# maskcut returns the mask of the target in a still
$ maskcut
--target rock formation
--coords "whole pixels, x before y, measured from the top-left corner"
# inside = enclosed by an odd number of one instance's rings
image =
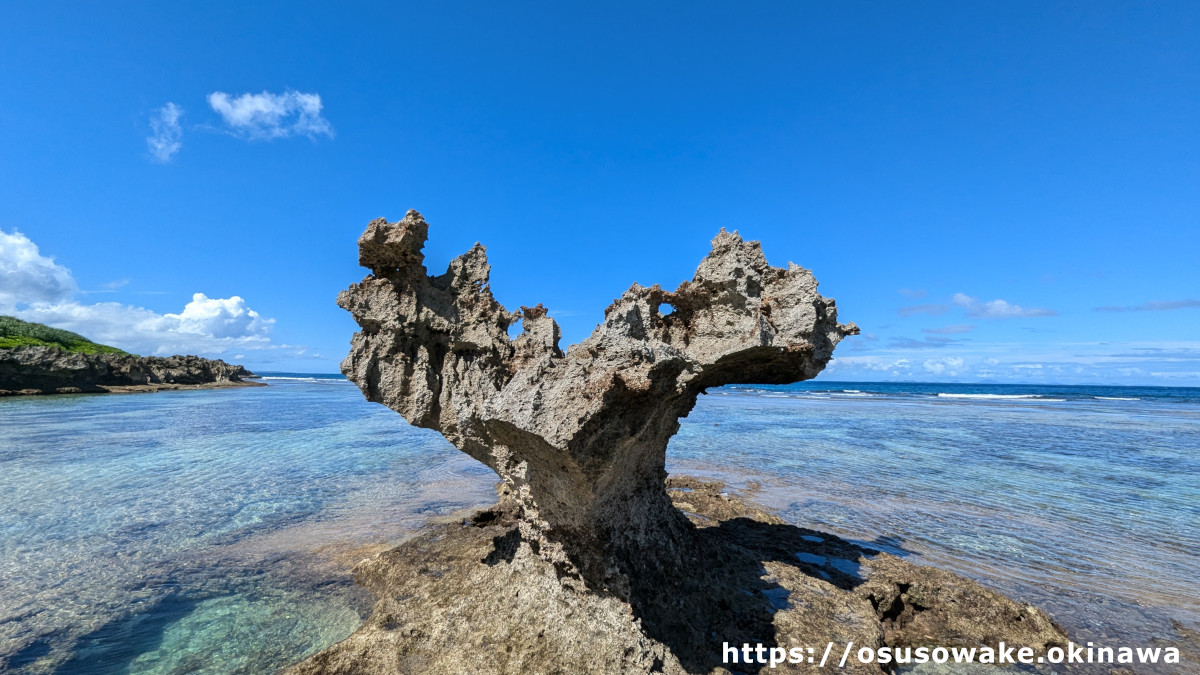
[[[494,299],[488,285],[490,266],[480,244],[451,262],[445,275],[429,276],[421,254],[429,228],[419,213],[410,210],[401,222],[373,221],[359,241],[360,263],[373,273],[341,294],[337,301],[362,326],[341,369],[371,399],[398,411],[413,425],[437,430],[461,450],[495,470],[510,488],[506,494],[520,503],[522,536],[566,574],[581,576],[590,588],[627,596],[632,578],[676,566],[691,529],[665,493],[665,447],[704,390],[731,383],[788,383],[812,378],[824,368],[839,341],[858,328],[838,323],[835,302],[820,296],[812,273],[792,263],[787,269],[769,266],[760,246],[722,229],[693,278],[672,292],[634,284],[605,311],[605,320],[590,337],[563,354],[559,347],[560,328],[541,305],[510,313]],[[508,338],[509,325],[520,318],[523,330],[515,340]]]
[[[894,664],[863,663],[852,657],[844,668],[836,667],[845,646],[899,649],[909,664],[918,648],[996,646],[1002,641],[1037,651],[1066,644],[1066,635],[1045,613],[944,570],[908,564],[899,558],[855,545],[828,534],[794,527],[729,495],[719,483],[671,477],[667,491],[694,526],[693,535],[704,555],[639,588],[629,603],[606,593],[581,591],[521,538],[520,516],[510,501],[461,521],[437,526],[407,543],[357,565],[354,577],[379,599],[372,614],[350,638],[287,670],[284,675],[478,675],[625,674],[836,673],[848,675],[886,675]],[[744,662],[741,646],[803,650],[804,662],[769,665]],[[818,666],[830,641],[836,650],[825,667]],[[950,669],[931,672],[988,673],[997,671]],[[727,658],[726,643],[739,651],[737,658]]]
[[[194,356],[142,357],[125,354],[87,354],[65,351],[54,347],[27,346],[0,349],[0,395],[148,391],[194,387],[258,385],[246,379],[258,377],[241,366]]]
[[[834,302],[819,295],[813,274],[799,266],[770,267],[758,244],[722,230],[692,280],[671,291],[635,284],[610,306],[592,336],[562,353],[558,327],[541,305],[510,313],[491,296],[485,252],[479,244],[431,277],[422,263],[428,224],[411,210],[401,222],[373,221],[359,241],[360,261],[372,274],[337,297],[361,327],[341,368],[369,399],[389,406],[415,425],[435,430],[501,476],[498,506],[442,526],[356,567],[355,577],[379,599],[369,620],[350,638],[290,669],[290,675],[400,673],[700,673],[759,672],[761,665],[724,661],[723,643],[823,649],[827,641],[872,646],[976,646],[1004,640],[1040,649],[1066,639],[1047,615],[942,570],[919,567],[827,535],[796,528],[730,497],[716,484],[665,475],[666,444],[705,389],[731,383],[788,383],[816,376],[840,340],[858,328],[838,323]],[[852,663],[841,672],[880,675],[892,667]],[[786,665],[772,672],[809,672],[813,664]],[[507,329],[519,319],[524,330],[511,340]]]

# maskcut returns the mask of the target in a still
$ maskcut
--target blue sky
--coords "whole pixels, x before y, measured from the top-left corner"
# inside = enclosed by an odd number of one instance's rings
[[[222,3],[12,3],[0,31],[0,311],[67,327],[142,353],[192,350],[266,370],[335,372],[356,325],[333,303],[338,290],[361,278],[354,242],[369,220],[418,208],[433,225],[426,256],[436,272],[477,240],[489,247],[494,293],[510,308],[544,302],[563,325],[564,346],[588,335],[609,303],[634,281],[671,287],[690,277],[720,226],[762,241],[770,262],[811,267],[846,319],[859,323],[865,335],[844,342],[824,379],[1200,384],[1200,23],[1197,3],[755,3],[391,3],[387,5],[288,3]]]

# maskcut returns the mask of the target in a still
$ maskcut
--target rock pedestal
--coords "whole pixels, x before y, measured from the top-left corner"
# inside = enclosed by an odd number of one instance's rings
[[[733,383],[788,383],[812,378],[824,368],[839,341],[858,328],[838,323],[835,302],[819,295],[813,273],[795,264],[780,269],[769,265],[759,245],[722,229],[692,280],[671,291],[634,284],[605,311],[605,318],[590,337],[564,353],[559,349],[560,328],[541,305],[510,313],[494,299],[488,285],[490,266],[480,244],[452,261],[444,274],[430,277],[422,261],[428,225],[416,210],[397,223],[374,220],[359,240],[360,263],[373,273],[338,296],[338,302],[362,326],[341,369],[373,401],[383,403],[417,426],[437,430],[460,449],[494,469],[508,486],[503,496],[518,502],[522,536],[565,575],[576,576],[590,588],[626,597],[639,575],[671,569],[687,554],[692,528],[671,504],[664,489],[666,444],[705,389]],[[511,340],[507,328],[520,319],[523,333]]]
[[[558,327],[541,306],[508,312],[490,294],[485,250],[479,245],[453,261],[442,276],[429,276],[422,262],[427,223],[411,210],[401,222],[373,221],[359,242],[360,260],[373,273],[337,298],[362,327],[342,368],[370,400],[386,404],[415,425],[437,430],[463,451],[494,469],[502,479],[499,504],[458,522],[446,523],[355,567],[355,577],[378,598],[372,615],[353,636],[291,668],[287,675],[639,673],[701,674],[767,672],[768,665],[729,657],[725,646],[772,649],[801,657],[769,672],[824,672],[817,661],[828,644],[897,648],[996,645],[1000,640],[1041,649],[1065,642],[1065,634],[1046,614],[942,570],[916,566],[824,533],[802,530],[730,496],[720,484],[665,475],[665,446],[704,389],[730,383],[785,383],[812,378],[826,365],[839,341],[858,328],[838,323],[834,302],[819,295],[812,273],[795,265],[770,267],[758,244],[721,230],[692,280],[673,291],[634,285],[610,306],[592,336],[562,353]],[[885,675],[893,666],[852,661],[840,672]],[[510,340],[507,328],[521,319],[523,333]]]

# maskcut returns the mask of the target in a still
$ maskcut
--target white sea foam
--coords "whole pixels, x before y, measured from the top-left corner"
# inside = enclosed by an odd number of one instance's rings
[[[313,383],[318,382],[341,383],[349,383],[348,379],[330,378],[304,377],[288,376],[263,376],[258,379],[267,380],[275,380],[290,381],[309,382]]]
[[[938,393],[936,397],[943,398],[985,399],[1011,400],[1020,399],[1063,400],[1061,399],[1044,399],[1041,395],[1025,394],[1014,395],[992,394],[947,393]]]
[[[1115,397],[1095,396],[1094,398],[1098,400],[1125,401],[1140,401],[1140,398],[1132,397]]]
[[[319,378],[309,377],[274,376],[263,376],[259,379],[266,380],[274,380],[297,381],[314,382]]]

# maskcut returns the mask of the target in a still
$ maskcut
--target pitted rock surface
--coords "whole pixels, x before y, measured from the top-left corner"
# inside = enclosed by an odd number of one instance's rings
[[[459,521],[435,526],[410,541],[355,566],[354,575],[378,600],[371,615],[352,636],[288,669],[284,675],[563,675],[837,673],[848,675],[888,675],[894,665],[848,661],[845,667],[835,667],[845,644],[906,650],[908,663],[917,648],[998,646],[1000,642],[1043,650],[1066,644],[1066,635],[1046,613],[943,570],[915,565],[824,533],[792,526],[729,493],[721,483],[674,476],[667,481],[668,492],[694,525],[704,557],[688,561],[628,603],[610,594],[581,591],[521,537],[516,505],[510,501]],[[814,659],[769,665],[730,657],[724,647],[750,644],[779,649],[814,647]],[[1003,675],[1005,668],[955,666],[953,673]],[[828,642],[838,645],[831,664],[818,664]],[[1055,672],[1103,675],[1108,671],[1071,668]]]
[[[359,241],[360,263],[372,273],[340,294],[337,301],[362,326],[341,369],[372,400],[389,406],[415,425],[437,430],[460,449],[497,471],[507,486],[504,497],[517,502],[521,536],[534,544],[541,556],[588,587],[626,597],[639,574],[665,571],[680,563],[694,529],[672,505],[664,489],[666,444],[705,389],[732,383],[788,383],[816,377],[830,359],[838,342],[858,328],[838,323],[835,302],[820,295],[812,272],[791,263],[786,269],[769,266],[759,244],[722,229],[692,279],[671,291],[634,284],[607,308],[604,321],[590,337],[563,353],[558,346],[561,330],[541,305],[508,312],[491,294],[486,250],[479,244],[452,261],[444,274],[430,277],[422,261],[429,226],[415,210],[398,222],[372,221]],[[507,328],[520,319],[523,333],[511,340]]]
[[[427,274],[421,252],[429,228],[412,210],[401,222],[373,221],[359,242],[361,262],[373,273],[337,298],[362,328],[341,368],[371,400],[386,404],[417,426],[433,429],[501,475],[499,504],[458,522],[443,524],[354,568],[355,578],[378,599],[373,613],[354,635],[287,670],[288,675],[611,673],[723,674],[768,672],[764,664],[728,660],[725,644],[776,648],[826,644],[910,647],[916,645],[974,646],[1002,641],[1042,647],[1064,643],[1065,633],[1046,614],[948,572],[914,565],[830,535],[797,528],[730,495],[720,483],[665,476],[665,446],[704,389],[728,383],[786,383],[813,377],[827,364],[838,341],[858,328],[838,323],[834,302],[820,296],[811,273],[793,264],[785,269],[769,266],[758,244],[721,230],[693,278],[672,292],[635,284],[607,309],[604,322],[587,339],[562,353],[558,327],[541,305],[510,313],[490,294],[485,250],[477,244],[438,277]],[[843,672],[885,675],[891,666],[850,662]],[[817,672],[821,665],[787,663],[769,672]],[[509,340],[508,327],[521,319],[524,332]]]

